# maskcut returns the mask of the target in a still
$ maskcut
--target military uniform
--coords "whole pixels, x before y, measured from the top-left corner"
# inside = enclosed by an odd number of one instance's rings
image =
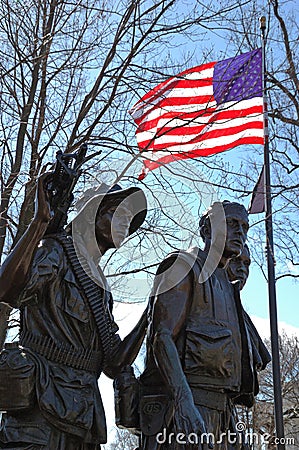
[[[36,363],[36,404],[33,410],[13,415],[3,413],[0,435],[0,448],[6,448],[72,450],[95,450],[100,448],[100,444],[106,442],[106,426],[104,410],[98,386],[98,378],[102,369],[103,354],[99,334],[89,305],[68,262],[62,247],[54,238],[45,238],[37,249],[34,257],[26,287],[18,301],[21,312],[22,321],[21,343]],[[107,290],[101,289],[102,296],[108,313],[112,306],[112,298]],[[118,329],[111,315],[112,333],[116,342],[120,340],[116,333]]]
[[[207,432],[213,434],[216,440],[231,427],[233,406],[235,399],[239,398],[239,403],[249,406],[258,391],[256,372],[256,355],[252,348],[252,340],[247,322],[244,318],[244,312],[241,305],[238,288],[230,282],[225,269],[217,268],[211,276],[203,283],[198,283],[198,279],[206,258],[206,254],[197,248],[171,255],[163,261],[158,270],[158,274],[169,268],[174,261],[181,261],[190,267],[190,282],[192,282],[192,293],[186,320],[176,341],[176,346],[181,362],[184,374],[191,389],[194,401],[206,424]],[[168,394],[166,386],[156,365],[152,348],[152,339],[154,332],[149,322],[149,334],[147,344],[147,357],[145,369],[140,378],[143,388],[144,395],[155,395]],[[163,444],[157,444],[155,437],[150,437],[151,429],[143,431],[143,450],[184,448],[184,445],[168,441]],[[172,432],[171,423],[171,414],[166,411],[160,413],[160,431],[164,427],[168,428],[168,432]],[[224,438],[222,443],[215,443],[214,450],[228,448]],[[167,407],[168,411],[176,406],[170,396]],[[156,423],[153,428],[156,434],[158,428]],[[143,418],[142,422],[147,420]]]

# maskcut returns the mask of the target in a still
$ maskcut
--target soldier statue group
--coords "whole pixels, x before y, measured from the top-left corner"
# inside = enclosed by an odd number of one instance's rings
[[[0,279],[0,301],[20,310],[20,336],[17,344],[7,344],[0,354],[0,366],[4,386],[0,391],[0,407],[3,412],[0,431],[0,449],[97,450],[107,439],[105,415],[97,380],[102,372],[114,379],[120,398],[122,389],[121,382],[129,372],[146,334],[146,357],[144,370],[137,381],[132,375],[132,390],[128,389],[123,398],[118,399],[122,416],[118,418],[120,423],[129,422],[129,415],[138,412],[133,432],[139,434],[139,450],[194,449],[246,449],[245,437],[236,432],[237,405],[252,406],[258,390],[257,371],[263,369],[270,360],[269,354],[240,301],[240,291],[248,278],[250,257],[246,241],[248,229],[248,213],[242,205],[227,201],[213,203],[199,220],[199,233],[203,242],[203,249],[195,248],[171,253],[159,265],[147,308],[133,330],[121,341],[112,313],[113,300],[105,278],[99,266],[99,259],[109,248],[118,248],[126,237],[136,232],[145,220],[147,204],[143,191],[138,188],[121,189],[118,185],[110,189],[105,184],[87,192],[80,201],[78,214],[69,226],[49,232],[53,217],[46,187],[47,173],[38,178],[34,219],[2,265]],[[214,270],[204,276],[211,253],[216,262]],[[221,223],[226,231],[212,228],[215,223]],[[228,439],[229,433],[238,436],[234,443]],[[219,234],[223,234],[223,246],[220,242]]]

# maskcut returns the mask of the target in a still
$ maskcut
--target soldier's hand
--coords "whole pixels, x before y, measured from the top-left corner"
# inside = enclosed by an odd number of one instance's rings
[[[53,213],[51,210],[47,193],[45,188],[45,184],[48,179],[52,176],[52,172],[48,172],[42,174],[37,180],[37,187],[35,201],[35,212],[34,219],[40,222],[45,223],[49,223],[53,215]]]
[[[194,404],[192,396],[187,394],[185,397],[180,399],[175,406],[174,419],[174,431],[176,440],[185,440],[184,448],[191,450],[207,450],[214,447],[208,441],[208,435],[205,423],[200,413]]]

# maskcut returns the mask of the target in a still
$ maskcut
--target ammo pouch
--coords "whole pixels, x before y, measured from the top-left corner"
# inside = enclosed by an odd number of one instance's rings
[[[113,383],[114,389],[115,411],[115,423],[120,428],[126,428],[135,434],[140,434],[140,432],[147,436],[151,436],[157,434],[164,427],[168,426],[172,417],[172,411],[170,398],[163,393],[156,393],[155,391],[159,390],[157,387],[153,388],[153,393],[144,388],[138,379],[136,378],[132,367],[127,366],[122,369],[120,374],[116,377]]]
[[[140,400],[140,428],[143,434],[147,436],[151,436],[155,435],[163,429],[168,427],[172,416],[172,411],[170,398],[164,394],[156,394],[152,395],[143,395]]]
[[[115,379],[113,383],[114,390],[115,412],[115,423],[120,428],[126,428],[135,433],[139,428],[139,415],[138,411],[139,405],[139,382],[136,378],[132,366],[125,366],[120,373]]]
[[[30,409],[34,406],[35,398],[35,385],[36,381],[35,374],[35,365],[34,363],[24,348],[20,346],[18,342],[13,343],[6,343],[3,350],[0,353],[0,411],[6,411],[10,413],[14,413]]]

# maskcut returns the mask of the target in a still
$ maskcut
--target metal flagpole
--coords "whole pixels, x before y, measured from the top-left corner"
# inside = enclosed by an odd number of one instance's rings
[[[265,183],[266,199],[266,215],[265,219],[266,233],[266,247],[267,257],[268,279],[269,306],[271,337],[272,365],[273,378],[274,396],[275,421],[276,429],[276,438],[280,441],[276,444],[278,450],[285,450],[282,398],[280,370],[279,344],[278,335],[277,312],[275,277],[275,264],[273,238],[272,212],[271,197],[270,168],[268,131],[267,133],[267,129],[265,134],[264,153]],[[264,110],[266,107],[266,83],[265,50],[266,40],[265,36],[266,24],[266,19],[263,15],[260,19],[261,38],[262,42],[263,80]],[[266,129],[267,123],[266,111],[264,111],[264,124]]]

